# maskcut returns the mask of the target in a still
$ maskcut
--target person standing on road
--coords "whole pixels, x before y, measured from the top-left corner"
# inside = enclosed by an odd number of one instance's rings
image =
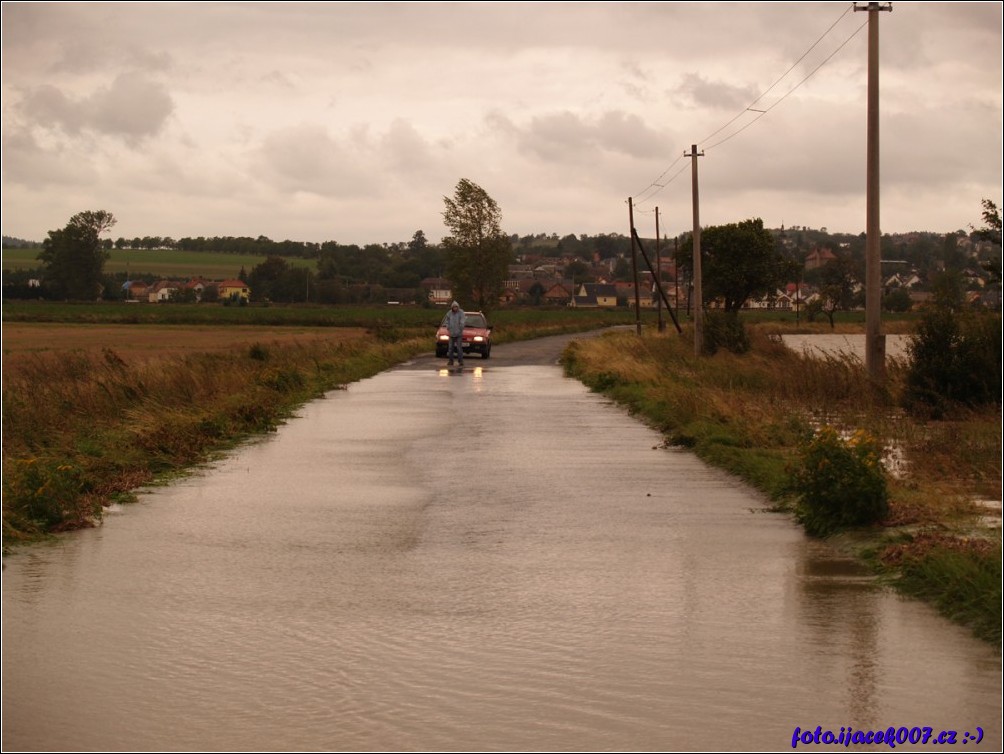
[[[457,301],[453,301],[451,308],[446,317],[446,325],[449,336],[449,344],[447,353],[449,366],[453,366],[454,352],[456,350],[459,366],[463,366],[463,355],[462,338],[466,320],[465,312],[460,308]]]

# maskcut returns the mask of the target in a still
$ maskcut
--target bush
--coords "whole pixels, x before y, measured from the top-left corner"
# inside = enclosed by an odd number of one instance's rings
[[[28,532],[55,531],[80,527],[92,518],[100,515],[100,507],[87,499],[84,475],[78,466],[49,459],[30,459],[5,460],[3,479],[4,532],[17,530]]]
[[[943,415],[953,404],[974,407],[1001,404],[1001,316],[994,312],[956,313],[947,308],[936,308],[923,317],[909,348],[911,360],[906,380],[904,399],[905,406],[913,411],[926,410],[937,416]]]
[[[888,514],[888,496],[885,472],[881,462],[881,447],[875,438],[860,430],[847,440],[843,440],[833,427],[824,427],[810,443],[803,453],[801,465],[792,476],[792,490],[800,498],[796,512],[799,521],[811,536],[823,537],[847,528],[872,524],[881,520]]]
[[[738,354],[746,353],[750,348],[750,339],[736,312],[706,312],[703,342],[703,350],[708,355],[714,355],[720,347],[733,353]]]

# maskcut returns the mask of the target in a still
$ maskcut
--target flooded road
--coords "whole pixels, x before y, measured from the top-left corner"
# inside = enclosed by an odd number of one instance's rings
[[[425,358],[330,394],[266,440],[242,448],[203,473],[142,495],[139,503],[113,511],[102,526],[8,556],[3,577],[3,750],[544,750],[789,749],[794,730],[924,728],[957,730],[960,749],[994,751],[1001,747],[1001,658],[922,604],[897,598],[783,516],[766,512],[758,495],[681,451],[662,448],[660,436],[569,378],[547,358],[516,358],[516,346],[496,348],[490,361],[469,359],[464,373],[441,370],[442,362]],[[978,725],[985,731],[982,743],[961,743]]]

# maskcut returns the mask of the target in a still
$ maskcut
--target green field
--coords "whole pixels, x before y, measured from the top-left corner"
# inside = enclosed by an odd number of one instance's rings
[[[242,267],[247,272],[265,260],[264,256],[210,252],[194,252],[163,249],[159,250],[110,250],[110,257],[103,268],[108,274],[125,273],[136,276],[143,275],[152,275],[166,278],[181,279],[200,277],[212,280],[232,279],[238,276]],[[27,270],[41,266],[36,257],[41,249],[2,249],[2,265],[4,271]],[[291,266],[316,269],[316,259],[286,258]]]
[[[96,303],[73,303],[15,300],[2,302],[2,318],[4,323],[40,322],[85,325],[133,324],[156,325],[220,325],[343,327],[364,327],[381,331],[385,337],[398,336],[415,327],[420,333],[438,325],[446,308],[410,306],[318,305],[286,305],[230,307],[219,304],[151,304],[116,302]],[[634,314],[626,309],[612,310],[563,308],[555,310],[521,308],[496,311],[490,318],[498,329],[499,343],[518,332],[535,331],[550,334],[559,331],[577,331],[632,323]],[[652,321],[650,312],[645,321]]]

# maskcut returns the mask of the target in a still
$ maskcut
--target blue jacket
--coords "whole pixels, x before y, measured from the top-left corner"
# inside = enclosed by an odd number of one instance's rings
[[[448,330],[450,336],[455,337],[462,336],[466,320],[465,312],[459,308],[457,302],[452,302],[451,309],[446,315],[445,324]],[[458,306],[457,311],[453,312],[452,306]]]

